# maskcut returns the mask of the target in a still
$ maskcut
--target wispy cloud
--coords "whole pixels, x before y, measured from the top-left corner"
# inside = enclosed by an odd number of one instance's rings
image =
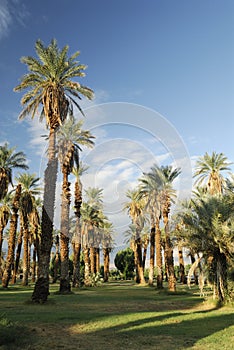
[[[25,19],[29,16],[29,12],[24,2],[17,0],[1,0],[0,5],[0,40],[4,37],[8,35],[10,30],[11,26],[13,23],[17,23],[22,26],[26,25],[25,24]]]

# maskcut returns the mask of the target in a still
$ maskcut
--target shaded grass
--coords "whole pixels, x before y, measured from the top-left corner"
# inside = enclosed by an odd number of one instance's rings
[[[145,350],[168,349],[230,349],[230,344],[234,343],[234,311],[232,307],[216,308],[214,304],[205,301],[198,296],[196,288],[187,291],[187,287],[180,286],[177,293],[171,294],[164,291],[157,291],[153,288],[137,286],[131,283],[109,283],[97,288],[90,288],[79,290],[73,290],[74,294],[66,295],[55,294],[59,286],[52,286],[49,301],[46,305],[35,305],[29,301],[32,292],[32,288],[11,287],[7,290],[0,290],[0,308],[11,322],[19,324],[28,332],[22,337],[25,341],[29,338],[28,345],[21,345],[21,349],[35,350],[50,349],[81,349],[88,350],[123,349],[136,350],[141,349]]]

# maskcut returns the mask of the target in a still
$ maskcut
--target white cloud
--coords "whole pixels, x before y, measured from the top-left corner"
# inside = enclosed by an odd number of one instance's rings
[[[25,20],[29,15],[29,13],[27,9],[25,4],[21,1],[17,0],[1,0],[0,5],[0,39],[8,35],[10,28],[13,23],[17,23],[24,27],[25,24]]]

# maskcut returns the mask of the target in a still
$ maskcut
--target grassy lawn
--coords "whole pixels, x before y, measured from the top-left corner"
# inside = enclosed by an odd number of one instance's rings
[[[234,342],[234,310],[231,305],[217,309],[212,302],[200,298],[195,286],[191,290],[179,285],[177,294],[169,294],[165,291],[159,292],[153,288],[137,286],[132,283],[120,282],[114,282],[95,288],[76,290],[72,295],[57,295],[58,286],[51,286],[51,294],[47,305],[35,305],[30,302],[32,287],[23,288],[19,286],[13,286],[6,290],[0,289],[0,349],[42,350],[49,349],[118,350],[140,350],[193,349],[197,350],[206,349],[232,349]]]

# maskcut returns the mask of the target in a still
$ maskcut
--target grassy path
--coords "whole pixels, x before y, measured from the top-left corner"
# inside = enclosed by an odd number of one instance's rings
[[[188,291],[186,287],[180,287],[180,291],[173,295],[163,292],[159,293],[153,288],[137,286],[129,283],[110,283],[101,287],[79,290],[70,295],[58,295],[54,292],[58,290],[58,286],[52,286],[49,301],[46,305],[33,305],[29,301],[33,288],[10,287],[7,291],[0,289],[0,312],[2,320],[0,327],[0,349],[43,350],[52,349],[115,350],[141,350],[192,349],[196,350],[207,349],[232,349],[234,342],[234,311],[231,306],[215,309],[212,303],[204,302],[194,290]],[[10,320],[13,324],[9,324],[6,320]]]

